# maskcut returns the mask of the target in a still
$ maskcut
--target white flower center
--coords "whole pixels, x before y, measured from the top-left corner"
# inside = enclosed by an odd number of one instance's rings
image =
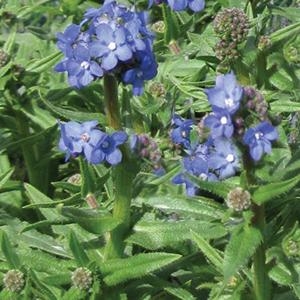
[[[235,104],[234,103],[233,99],[230,98],[226,98],[225,101],[225,106],[227,107],[231,107]]]
[[[233,154],[229,154],[226,156],[226,160],[229,162],[233,162],[234,160],[234,155]]]
[[[186,131],[182,131],[181,133],[182,137],[186,138],[187,136],[187,132]]]
[[[263,133],[259,132],[258,132],[256,134],[255,132],[255,137],[258,141],[263,135]]]
[[[102,148],[104,148],[105,149],[109,147],[109,142],[108,141],[104,141],[102,144]]]
[[[223,116],[222,118],[221,116],[220,122],[223,126],[224,125],[228,123],[227,117]]]
[[[116,43],[114,42],[110,42],[108,46],[108,48],[112,51],[114,51],[117,47]]]
[[[88,69],[90,65],[89,62],[85,61],[83,61],[80,66],[82,67],[80,68]]]
[[[207,180],[208,176],[206,175],[208,174],[202,173],[198,176],[203,180]]]
[[[88,142],[90,139],[90,137],[88,133],[84,133],[80,135],[80,139],[85,142]]]
[[[142,71],[138,71],[137,73],[137,77],[140,78],[143,76],[143,72]]]

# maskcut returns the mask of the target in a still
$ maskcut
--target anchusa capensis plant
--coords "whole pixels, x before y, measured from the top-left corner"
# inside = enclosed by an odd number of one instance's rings
[[[199,1],[112,1],[26,1],[1,1],[0,9],[0,299],[178,299],[295,300],[300,298],[299,157],[300,108],[299,69],[299,6],[297,1]]]

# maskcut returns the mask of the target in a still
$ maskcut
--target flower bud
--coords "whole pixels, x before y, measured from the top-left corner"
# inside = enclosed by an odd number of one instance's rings
[[[251,197],[250,193],[246,190],[241,189],[243,188],[238,187],[236,188],[235,188],[228,193],[226,200],[225,200],[228,207],[234,210],[239,212],[245,210],[249,208],[251,204]]]
[[[89,289],[92,283],[92,273],[87,268],[83,267],[79,267],[73,272],[71,277],[73,285],[81,290],[84,290]]]
[[[154,23],[151,28],[154,32],[159,33],[164,33],[165,31],[165,23],[162,21],[158,21]]]
[[[259,39],[258,45],[258,49],[262,51],[270,47],[271,45],[271,41],[269,36],[261,36]]]
[[[75,185],[81,185],[82,181],[81,176],[81,174],[77,173],[79,174],[75,174],[70,177],[67,181],[67,182],[72,184]]]
[[[85,199],[90,208],[95,209],[99,207],[99,205],[98,205],[96,197],[95,198],[94,194],[91,194],[91,193],[87,195]]]
[[[2,49],[0,49],[0,68],[4,66],[5,66],[9,59],[9,55]]]
[[[5,288],[12,292],[19,292],[21,291],[23,287],[25,282],[24,279],[24,275],[21,271],[14,269],[10,270],[4,275],[3,281]]]
[[[248,18],[244,12],[240,9],[236,8],[228,8],[219,12],[215,18],[213,23],[214,29],[217,35],[222,39],[228,41],[235,41],[238,43],[240,43],[247,39],[246,38],[248,33],[249,27],[249,23]]]
[[[163,84],[159,82],[154,82],[150,85],[149,90],[149,92],[155,97],[165,97],[166,93],[166,90]]]

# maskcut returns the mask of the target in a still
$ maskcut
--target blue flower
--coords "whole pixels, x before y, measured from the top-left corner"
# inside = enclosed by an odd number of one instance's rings
[[[214,112],[207,116],[204,120],[204,125],[211,129],[210,133],[212,138],[214,139],[220,137],[224,137],[229,138],[233,135],[234,129],[231,119],[231,118],[227,110],[216,107],[215,106]]]
[[[133,95],[137,95],[137,96],[142,94],[144,89],[143,87],[144,83],[145,80],[149,80],[155,77],[157,73],[157,65],[153,56],[151,53],[144,52],[140,52],[138,56],[137,56],[140,61],[141,62],[137,63],[136,67],[130,69],[124,72],[122,79],[124,83],[129,84],[129,83],[133,85]]]
[[[269,122],[265,121],[260,123],[260,124],[253,128],[249,128],[246,132],[243,138],[243,142],[247,145],[249,146],[250,154],[253,160],[257,161],[261,159],[262,155],[265,153],[271,153],[272,148],[271,141],[274,141],[278,139],[278,133],[275,127],[272,126]]]
[[[98,129],[95,129],[99,122],[95,121],[88,121],[81,124],[75,121],[71,121],[65,123],[59,122],[61,133],[61,137],[59,143],[59,149],[66,152],[66,161],[72,156],[77,156],[83,154],[88,161],[91,162],[92,158],[91,154],[95,146],[102,137],[103,137],[104,133]]]
[[[237,149],[232,142],[233,141],[223,138],[217,138],[214,142],[215,151],[211,153],[208,159],[208,164],[209,168],[213,170],[217,174],[220,179],[224,179],[233,176],[240,167],[239,159]]]
[[[171,132],[171,139],[173,143],[182,145],[186,148],[190,148],[190,132],[192,128],[191,126],[193,125],[193,121],[189,119],[186,120],[182,118],[178,115],[174,114],[172,121],[173,128]]]
[[[113,30],[109,25],[105,24],[100,24],[96,29],[97,40],[91,44],[90,52],[92,56],[97,58],[101,58],[101,67],[106,70],[111,70],[115,68],[119,61],[127,61],[131,59],[133,54],[131,49],[128,45],[126,41],[126,37],[124,29],[120,28]]]
[[[74,87],[80,88],[86,86],[96,78],[103,76],[103,70],[96,61],[91,60],[88,49],[82,46],[78,46],[74,51],[74,58],[69,58],[61,62],[55,66],[55,71],[59,72],[63,72],[67,71],[68,75],[68,80],[71,86],[76,86]]]
[[[110,135],[106,134],[104,134],[95,146],[91,154],[91,163],[96,164],[100,163],[105,161],[112,165],[115,165],[121,162],[122,158],[122,154],[118,147],[119,146],[123,144],[124,144],[127,139],[127,134],[121,130]]]
[[[175,11],[181,11],[186,9],[189,8],[193,11],[196,12],[198,12],[204,9],[205,5],[205,1],[203,0],[159,0],[149,0],[149,6],[151,6],[154,4],[152,3],[159,4],[163,2],[168,3],[169,6]]]
[[[197,153],[194,154],[183,158],[183,166],[184,170],[183,172],[178,174],[172,179],[172,183],[177,184],[185,184],[186,188],[186,192],[188,196],[194,196],[197,192],[200,188],[194,184],[189,177],[189,175],[192,175],[199,178],[203,180],[213,181],[217,180],[216,176],[213,173],[209,172],[208,163],[207,161],[200,156],[197,156]]]
[[[58,72],[67,72],[70,85],[80,88],[89,84],[94,80],[102,77],[108,73],[114,73],[126,83],[133,84],[133,95],[140,95],[143,91],[143,85],[145,80],[152,79],[157,73],[157,66],[153,52],[152,47],[154,36],[147,28],[148,18],[148,14],[144,12],[137,12],[133,9],[129,9],[113,0],[106,0],[102,6],[97,9],[93,8],[89,9],[85,12],[84,18],[79,25],[72,24],[62,33],[57,33],[57,46],[64,53],[65,57],[54,69]]]
[[[233,72],[223,75],[217,75],[215,87],[211,88],[205,90],[208,100],[212,106],[214,112],[216,107],[224,109],[228,111],[231,115],[235,113],[239,108],[241,99],[243,94],[243,90],[241,86],[237,84],[235,74],[234,76]]]

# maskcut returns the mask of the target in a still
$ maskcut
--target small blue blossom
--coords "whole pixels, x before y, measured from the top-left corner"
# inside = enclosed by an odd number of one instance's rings
[[[65,122],[59,122],[61,133],[61,137],[59,143],[59,149],[64,152],[66,152],[66,161],[72,156],[77,156],[83,154],[87,160],[87,161],[92,162],[92,156],[91,154],[95,146],[102,137],[103,137],[104,133],[98,129],[95,129],[99,122],[95,121],[88,121],[81,124],[75,121]]]
[[[229,138],[233,135],[234,129],[231,119],[231,118],[227,110],[216,107],[215,106],[214,112],[213,112],[204,119],[204,125],[211,129],[210,133],[212,138],[214,139],[220,137],[224,137]]]
[[[127,139],[127,134],[121,130],[110,135],[106,134],[104,134],[95,146],[91,154],[91,163],[96,164],[97,164],[101,163],[105,161],[112,165],[115,165],[121,162],[122,158],[122,154],[119,148],[117,147],[125,143]]]
[[[144,89],[143,86],[144,86],[144,82],[145,80],[149,80],[155,77],[157,73],[157,65],[153,56],[151,53],[144,52],[140,52],[137,57],[140,61],[135,68],[132,68],[124,72],[122,78],[123,82],[127,84],[129,83],[133,85],[133,95],[137,96],[142,94]]]
[[[265,153],[271,153],[272,147],[271,142],[277,140],[279,136],[277,131],[275,127],[272,126],[269,122],[265,121],[260,123],[260,124],[253,128],[249,128],[246,132],[243,138],[243,142],[247,145],[249,146],[250,154],[253,160],[257,161],[261,159],[262,155]]]
[[[192,129],[193,121],[189,119],[186,120],[182,118],[179,115],[175,114],[174,115],[172,119],[172,124],[173,128],[171,132],[171,139],[173,143],[182,145],[186,148],[190,148],[190,132]]]
[[[211,169],[218,175],[219,179],[224,179],[235,175],[236,172],[240,167],[239,159],[237,149],[231,140],[223,138],[217,138],[214,142],[215,151],[211,153],[208,159],[208,165],[210,169]]]
[[[149,6],[151,6],[154,4],[152,3],[159,4],[163,2],[167,3],[171,8],[172,10],[177,11],[182,11],[188,8],[195,12],[198,12],[204,9],[205,5],[205,1],[203,0],[164,0],[166,1],[158,0],[149,0]]]
[[[87,85],[94,80],[94,79],[103,75],[103,69],[96,62],[91,60],[88,49],[82,46],[78,46],[74,51],[76,54],[75,58],[69,58],[63,61],[56,65],[55,71],[59,72],[63,72],[67,71],[68,75],[68,80],[71,86],[76,86],[74,87],[80,88]]]
[[[107,71],[111,70],[115,68],[119,61],[126,61],[132,58],[132,52],[131,48],[127,45],[125,33],[124,29],[119,29],[113,30],[109,25],[105,24],[101,24],[96,28],[96,32],[97,40],[91,44],[90,52],[92,56],[97,58],[101,58],[101,67]]]
[[[125,82],[133,85],[133,95],[142,95],[144,81],[152,79],[157,73],[157,64],[152,50],[152,46],[154,37],[147,27],[148,19],[148,14],[144,12],[137,12],[133,9],[129,9],[113,0],[106,0],[102,6],[98,9],[92,8],[87,10],[84,15],[84,18],[79,25],[73,24],[69,25],[65,31],[57,34],[57,46],[65,55],[64,59],[56,65],[55,70],[58,72],[67,72],[70,85],[79,88],[86,86],[95,80],[102,77],[106,74],[115,74]]]
[[[212,106],[213,112],[216,107],[227,110],[229,114],[233,114],[239,109],[240,103],[243,93],[243,88],[237,83],[235,75],[234,76],[233,72],[223,75],[217,75],[215,87],[211,88],[205,90],[209,102]]]

